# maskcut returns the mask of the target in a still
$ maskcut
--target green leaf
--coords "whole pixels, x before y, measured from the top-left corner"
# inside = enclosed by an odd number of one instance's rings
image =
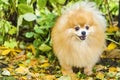
[[[9,0],[0,0],[3,2],[8,5],[9,5]]]
[[[23,4],[19,4],[18,6],[18,10],[20,14],[21,14],[30,13],[28,12],[33,13],[34,12],[32,7],[29,5]]]
[[[44,8],[46,6],[47,0],[37,0],[37,5],[38,3],[39,8]]]
[[[17,32],[17,28],[16,27],[12,27],[12,29],[11,29],[7,32],[11,35],[18,33]]]
[[[72,80],[70,76],[66,75],[65,76],[61,76],[58,80]]]
[[[3,44],[4,38],[3,36],[0,36],[0,44]]]
[[[33,56],[31,52],[28,52],[27,54],[27,58],[29,58],[29,59],[33,57],[31,56]]]
[[[18,80],[14,78],[15,77],[9,76],[11,77],[7,76],[4,76],[0,78],[0,80]]]
[[[58,0],[56,1],[60,4],[64,4],[66,0]]]
[[[9,29],[10,31],[11,26],[10,22],[6,21],[5,20],[4,27],[5,33],[8,33]]]
[[[49,0],[49,1],[52,5],[55,9],[57,7],[56,2],[57,4],[57,0]]]
[[[43,42],[39,39],[35,39],[33,43],[35,47],[37,47]]]
[[[20,26],[22,24],[23,20],[23,15],[20,15],[18,18],[17,22],[17,26]]]
[[[40,50],[44,52],[52,50],[50,49],[52,48],[44,43],[39,47]]]
[[[23,15],[23,18],[27,21],[33,21],[37,19],[36,15],[35,15],[32,13],[27,13]]]
[[[24,35],[26,36],[24,37],[31,38],[34,36],[34,32],[28,32]]]
[[[41,28],[36,25],[35,25],[34,29],[36,33],[43,34],[44,34],[44,31],[41,29],[43,28]]]
[[[18,43],[15,39],[10,39],[10,41],[5,41],[4,46],[9,48],[13,48],[17,47]]]
[[[17,37],[19,34],[19,26],[22,25],[23,19],[23,15],[21,15],[18,17],[17,24]]]

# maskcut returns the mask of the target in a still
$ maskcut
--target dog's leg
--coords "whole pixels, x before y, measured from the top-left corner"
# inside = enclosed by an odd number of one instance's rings
[[[62,74],[65,75],[69,75],[71,78],[71,80],[78,80],[75,73],[73,73],[72,67],[68,65],[64,64],[61,65],[62,69]]]
[[[66,64],[61,64],[62,70],[62,74],[65,75],[73,74],[73,72],[72,67]]]
[[[93,66],[86,66],[88,67],[84,67],[84,73],[87,75],[91,75],[93,73],[92,70]]]

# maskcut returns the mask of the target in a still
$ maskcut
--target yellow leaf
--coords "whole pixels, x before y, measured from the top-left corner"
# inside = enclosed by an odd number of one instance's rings
[[[49,66],[51,64],[47,63],[45,63],[40,66],[40,67],[44,68]]]
[[[93,80],[93,78],[92,77],[88,77],[87,80]]]
[[[110,26],[109,29],[108,27],[106,31],[109,32],[109,33],[118,31],[120,29],[116,26]]]
[[[20,66],[25,67],[25,65],[23,64],[17,64]]]
[[[35,49],[33,45],[29,45],[27,48],[32,50],[32,53],[35,54],[36,53]]]
[[[105,66],[101,65],[96,65],[95,67],[96,71],[99,71],[105,69]]]
[[[29,80],[25,77],[27,76],[22,76],[22,78],[21,76],[19,80]]]
[[[8,50],[4,50],[2,53],[2,55],[6,55],[10,53],[11,49],[6,49]]]
[[[15,69],[15,72],[20,74],[24,74],[22,75],[29,73],[29,69],[25,67],[21,66],[19,68]]]
[[[4,50],[8,48],[1,46],[0,45],[0,49]]]
[[[110,67],[109,70],[109,72],[117,72],[117,68],[115,67]]]
[[[16,56],[18,54],[15,52],[10,53],[14,56]]]
[[[31,73],[29,74],[33,77],[39,77],[41,75],[38,73]]]
[[[120,67],[117,67],[117,71],[119,71],[120,73]]]
[[[114,43],[112,42],[108,45],[107,50],[109,51],[114,49],[118,46]]]
[[[104,76],[105,76],[102,72],[98,72],[96,76],[97,78],[102,80],[103,78],[104,80]]]
[[[43,80],[55,80],[55,75],[46,75]],[[64,80],[71,80],[69,79],[61,79]]]
[[[22,50],[18,49],[13,51],[20,53]]]

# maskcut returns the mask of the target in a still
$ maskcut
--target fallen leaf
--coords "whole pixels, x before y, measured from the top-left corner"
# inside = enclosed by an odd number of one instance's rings
[[[14,49],[12,50],[18,53],[22,52],[22,50],[18,49]]]
[[[107,76],[111,78],[111,77],[115,77],[116,76],[116,72],[113,72],[111,71],[107,73]]]
[[[120,73],[120,67],[117,67],[117,71],[119,71]]]
[[[49,60],[44,57],[46,56],[40,55],[39,57],[40,61],[39,59],[40,63],[47,63],[48,61]]]
[[[0,49],[2,50],[9,49],[5,47],[3,47],[5,46],[0,46]]]
[[[10,76],[10,72],[6,69],[4,71],[3,69],[2,75]]]
[[[94,80],[92,77],[88,77],[87,80]]]
[[[37,66],[38,64],[38,60],[36,59],[31,59],[29,65],[30,66]]]
[[[96,71],[99,71],[105,69],[105,66],[101,65],[96,65],[95,68]]]
[[[103,80],[105,75],[101,72],[98,72],[96,76],[96,78]]]
[[[40,76],[40,74],[38,73],[30,73],[31,76],[35,78],[39,78]]]
[[[117,68],[115,67],[110,67],[109,70],[109,72],[117,72]]]
[[[71,80],[71,77],[67,75],[63,76],[61,76],[61,77],[57,79],[59,80]]]
[[[26,46],[28,47],[26,48],[32,50],[32,53],[35,54],[36,52],[36,51],[33,45],[28,45],[30,46]]]
[[[29,73],[29,72],[28,68],[21,66],[19,68],[15,69],[15,71],[16,73],[25,75],[25,74]]]
[[[120,56],[120,49],[112,49],[114,50],[108,51],[109,52],[105,55],[106,57],[107,58],[118,58],[119,60]]]
[[[10,60],[12,60],[11,63],[14,63],[19,61],[26,60],[26,55],[20,54],[22,55],[15,56],[15,57]]]
[[[45,80],[55,80],[55,75],[47,75],[42,79]],[[65,80],[65,79],[64,78],[64,80]]]
[[[120,72],[116,74],[116,77],[120,78]]]
[[[108,45],[107,50],[109,51],[114,49],[118,46],[114,43],[112,42]]]
[[[27,76],[23,76],[18,79],[20,80],[29,80],[25,77]]]
[[[45,63],[43,64],[39,67],[44,68],[50,66],[50,64],[49,63]]]
[[[15,51],[11,51],[11,54],[12,56],[16,56],[17,54]]]
[[[2,55],[6,55],[10,53],[11,49],[6,49],[8,50],[4,50],[2,53]]]
[[[120,30],[119,29],[117,26],[110,26],[109,29],[108,27],[106,31],[110,33]]]

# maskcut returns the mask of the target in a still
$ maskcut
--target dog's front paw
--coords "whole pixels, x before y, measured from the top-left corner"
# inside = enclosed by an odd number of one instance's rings
[[[94,74],[93,73],[91,68],[84,68],[84,73],[89,76],[90,75]]]

